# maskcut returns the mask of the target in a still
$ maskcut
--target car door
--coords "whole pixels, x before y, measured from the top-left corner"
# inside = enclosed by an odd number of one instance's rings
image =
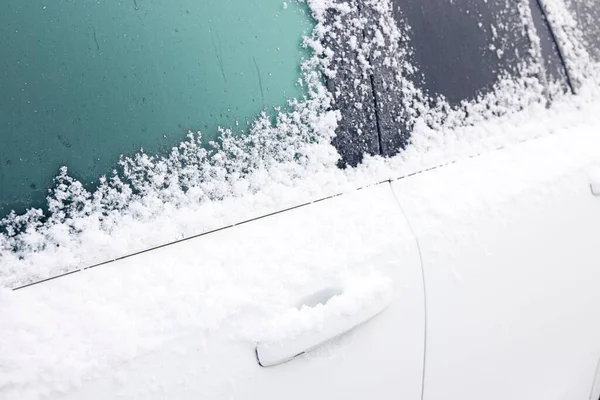
[[[385,183],[127,258],[123,260],[6,294],[2,299],[0,336],[12,347],[1,347],[0,369],[6,373],[0,383],[0,397],[5,398],[103,399],[121,397],[147,399],[177,398],[246,399],[421,399],[425,328],[422,272],[416,242],[389,186]],[[307,351],[287,363],[281,355],[293,347],[292,356]],[[326,343],[328,332],[349,333]],[[275,366],[260,367],[256,354],[269,362]]]
[[[486,124],[451,132],[435,132],[454,139],[444,142],[459,148],[461,140],[468,142],[469,132],[480,135],[478,141],[486,141],[490,125],[504,136],[502,150],[491,151],[495,146],[484,145],[474,152],[481,155],[392,183],[394,190],[418,238],[424,265],[427,311],[427,351],[425,367],[424,398],[497,399],[580,399],[597,398],[597,389],[592,393],[593,382],[598,382],[597,367],[600,356],[600,299],[597,289],[600,279],[597,256],[598,239],[594,231],[600,219],[600,205],[594,195],[595,175],[590,173],[600,160],[597,139],[589,127],[598,111],[584,102],[563,99],[562,102],[582,104],[582,112],[568,122],[569,105],[564,104],[551,113],[527,118],[529,128],[499,121],[497,125],[485,114]],[[462,89],[476,88],[486,93],[485,80],[474,79],[467,63],[480,62],[489,66],[490,54],[468,58],[457,57],[435,58],[440,49],[460,56],[463,47],[478,46],[474,41],[451,41],[454,37],[473,28],[498,25],[487,18],[505,20],[504,27],[509,27],[516,8],[504,7],[504,2],[471,3],[465,2],[455,6],[438,1],[428,6],[397,1],[399,13],[411,26],[416,40],[415,57],[424,69],[424,87],[432,92],[469,101],[468,94],[453,90],[454,81],[443,77],[449,65],[459,65]],[[572,72],[567,77],[544,14],[554,15],[553,9],[531,2],[531,17],[542,47],[536,52],[543,57],[546,82],[574,89]],[[501,38],[508,51],[524,54],[527,42],[511,39],[492,28],[489,40]],[[431,30],[422,22],[435,19],[436,11],[448,7],[448,18]],[[516,144],[509,136],[517,137],[527,131],[525,143]],[[510,66],[515,57],[501,57],[496,62]],[[460,18],[461,7],[467,8],[468,17]],[[481,67],[474,76],[480,78],[487,70]],[[443,39],[444,27],[454,32]],[[569,52],[562,51],[561,57],[570,56]],[[561,19],[551,18],[555,26]],[[439,160],[428,166],[440,166]],[[577,25],[585,30],[585,22]],[[521,32],[515,28],[510,35]]]
[[[394,182],[393,188],[419,241],[424,267],[427,310],[427,346],[424,399],[589,399],[600,356],[600,276],[597,227],[600,223],[600,198],[589,189],[595,175],[591,172],[600,160],[600,147],[596,133],[586,128],[588,121],[581,121],[559,132]]]

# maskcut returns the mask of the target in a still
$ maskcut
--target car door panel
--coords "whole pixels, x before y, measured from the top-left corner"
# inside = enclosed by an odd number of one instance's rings
[[[597,228],[600,224],[600,201],[591,194],[588,170],[600,159],[598,140],[593,133],[574,130],[568,134],[548,136],[430,171],[393,183],[394,190],[419,241],[424,266],[427,310],[427,346],[424,399],[582,399],[588,400],[600,353],[600,262],[597,257],[598,241]]]
[[[421,268],[416,243],[388,184],[372,187],[118,261],[114,263],[19,290],[13,308],[35,307],[36,312],[18,313],[19,321],[6,321],[8,327],[30,326],[32,337],[40,339],[24,344],[15,336],[14,345],[23,344],[34,355],[50,347],[55,351],[39,360],[33,355],[28,368],[19,357],[9,367],[21,374],[19,386],[0,390],[1,395],[18,398],[28,391],[48,393],[53,398],[80,399],[130,398],[151,399],[169,398],[304,399],[308,398],[381,399],[421,399],[424,342],[424,298]],[[259,367],[255,352],[256,343],[281,313],[290,312],[303,297],[332,286],[341,285],[344,291],[339,298],[343,300],[347,284],[359,291],[382,279],[391,282],[391,305],[379,315],[351,332],[289,362],[269,368]],[[70,327],[79,314],[83,326]],[[360,298],[369,300],[374,294],[366,292]],[[44,326],[37,325],[39,315],[44,317]]]

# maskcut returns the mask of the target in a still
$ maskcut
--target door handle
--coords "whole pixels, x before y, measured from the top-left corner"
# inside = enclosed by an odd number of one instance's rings
[[[255,349],[257,359],[260,366],[265,367],[272,367],[289,361],[351,331],[375,317],[387,308],[391,303],[391,292],[381,296],[373,301],[369,301],[364,307],[356,307],[350,312],[343,312],[344,304],[357,299],[345,298],[346,294],[341,289],[331,288],[316,293],[303,301],[295,310],[299,315],[303,313],[306,318],[297,318],[300,324],[312,315],[319,319],[318,329],[311,329],[294,337],[275,341],[267,341],[258,343]]]

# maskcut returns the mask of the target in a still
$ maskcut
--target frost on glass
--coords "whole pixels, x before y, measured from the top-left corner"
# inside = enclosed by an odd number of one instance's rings
[[[523,109],[532,104],[545,104],[565,91],[564,82],[547,72],[539,36],[533,18],[530,0],[521,0],[517,2],[498,0],[481,4],[477,2],[457,3],[443,1],[428,3],[426,7],[433,8],[431,17],[441,17],[435,13],[451,10],[456,14],[453,20],[468,25],[468,29],[438,32],[458,44],[449,49],[452,53],[439,55],[440,59],[420,57],[432,42],[424,39],[433,28],[426,26],[411,27],[407,12],[414,6],[416,15],[422,12],[420,3],[397,1],[352,0],[348,1],[308,1],[325,27],[320,33],[321,54],[334,53],[331,65],[326,66],[328,75],[334,83],[330,85],[335,102],[342,105],[341,131],[348,130],[346,124],[354,125],[354,132],[342,138],[352,144],[373,139],[365,135],[363,128],[371,122],[363,118],[360,124],[354,124],[354,117],[365,110],[376,109],[379,143],[367,144],[364,148],[372,154],[393,155],[410,144],[410,136],[416,123],[420,121],[433,129],[446,129],[473,124]],[[460,72],[459,80],[481,75],[476,83],[465,92],[461,89],[469,85],[457,82],[451,90],[435,90],[436,67],[440,68],[437,88],[442,88]],[[460,45],[465,38],[455,37],[470,30],[483,38],[483,43]],[[441,57],[452,58],[465,57],[457,71],[443,70],[449,63]],[[458,53],[466,48],[475,54],[468,57]],[[434,4],[443,4],[440,10],[436,10]]]
[[[599,51],[597,15],[598,17],[600,7],[596,0],[540,0],[557,41],[568,71],[569,76],[574,85],[576,90],[589,84],[596,85],[600,81],[599,62],[600,58]]]
[[[120,1],[83,1],[5,0],[0,11],[0,140],[0,219],[14,209],[20,213],[29,207],[44,207],[45,195],[62,164],[68,166],[70,174],[91,189],[102,174],[110,174],[121,154],[132,155],[142,148],[150,154],[165,153],[185,139],[187,132],[201,130],[205,143],[216,138],[218,126],[229,127],[241,135],[248,130],[253,119],[262,111],[285,105],[288,99],[300,97],[305,93],[297,83],[301,60],[310,56],[309,52],[301,48],[302,39],[313,27],[307,8],[298,5],[285,9],[279,0],[252,2],[241,0],[177,0],[166,2],[160,0]]]
[[[568,8],[575,20],[583,38],[583,43],[586,48],[595,61],[600,61],[600,27],[598,23],[600,20],[600,3],[596,0],[567,0],[566,3]]]
[[[457,10],[457,15],[464,14],[469,23],[485,37],[489,36],[490,42],[480,48],[481,55],[478,60],[473,60],[474,65],[460,68],[484,68],[480,63],[489,64],[489,77],[481,76],[481,82],[471,89],[472,94],[465,93],[455,98],[448,98],[445,94],[429,90],[433,85],[427,83],[431,76],[423,75],[424,68],[419,68],[418,58],[419,48],[414,48],[405,59],[394,61],[399,65],[411,64],[413,69],[401,69],[414,72],[410,75],[401,76],[388,74],[389,80],[382,82],[381,88],[392,87],[391,93],[398,93],[403,99],[403,109],[406,114],[404,123],[410,131],[416,120],[421,119],[434,129],[445,127],[467,125],[522,109],[533,103],[539,103],[548,101],[548,92],[555,91],[552,82],[547,82],[537,33],[533,23],[529,1],[522,0],[517,2],[497,2],[493,16],[477,22],[477,17],[467,17],[472,10]],[[401,39],[391,38],[390,45],[394,49],[406,41],[411,46],[414,27],[405,24],[407,30],[396,35]],[[397,12],[399,20],[403,21],[403,14],[401,6]],[[459,7],[454,3],[448,2],[450,8]],[[401,52],[389,51],[385,54],[402,54]],[[461,57],[460,53],[446,56]],[[391,96],[388,102],[392,103],[395,96]],[[462,46],[455,46],[456,50],[460,50]]]
[[[345,2],[332,1],[328,2],[308,1],[321,25],[311,42],[322,62],[321,66],[326,78],[327,87],[332,96],[334,107],[342,112],[336,136],[333,141],[334,146],[339,150],[342,157],[341,164],[355,166],[362,161],[365,154],[380,154],[377,131],[378,130],[376,105],[374,101],[371,80],[373,73],[368,57],[369,41],[364,38],[364,25],[370,22],[357,1]]]
[[[204,145],[201,132],[190,132],[187,140],[172,149],[166,157],[141,152],[132,157],[121,157],[118,168],[110,175],[101,178],[99,186],[95,191],[87,191],[81,183],[69,175],[67,166],[62,168],[47,199],[49,212],[46,216],[40,209],[31,209],[21,215],[12,213],[0,222],[0,279],[4,285],[20,284],[69,270],[76,267],[124,255],[130,252],[180,238],[171,232],[158,232],[151,222],[159,216],[164,217],[174,210],[192,210],[201,204],[255,192],[266,182],[280,181],[286,182],[307,172],[307,165],[315,164],[322,165],[335,163],[337,157],[330,145],[339,114],[330,110],[330,95],[323,86],[318,57],[303,62],[301,83],[306,89],[305,98],[290,101],[289,111],[281,111],[274,119],[265,113],[255,120],[246,136],[234,135],[231,130],[222,129],[218,139]],[[118,244],[111,236],[117,230],[126,231],[130,228],[124,243]],[[324,151],[314,150],[320,146],[326,146]]]

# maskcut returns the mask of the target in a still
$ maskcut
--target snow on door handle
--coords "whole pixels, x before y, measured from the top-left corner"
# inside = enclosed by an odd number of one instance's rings
[[[314,299],[336,293],[337,289],[328,289],[311,296],[312,300],[310,299],[283,318],[286,322],[280,325],[290,326],[297,325],[294,333],[287,338],[267,340],[258,343],[255,350],[259,365],[263,367],[270,367],[285,363],[328,342],[349,332],[372,319],[386,309],[391,303],[391,284],[388,290],[380,291],[374,296],[366,296],[361,300],[351,293],[343,292],[334,295],[326,301],[317,303]]]

